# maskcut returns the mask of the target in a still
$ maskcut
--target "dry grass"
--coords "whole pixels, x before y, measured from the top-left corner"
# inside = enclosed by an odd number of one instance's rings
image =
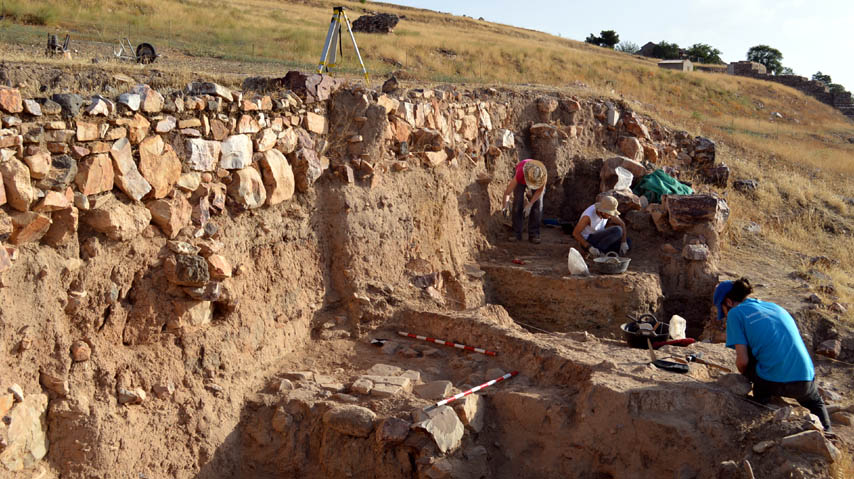
[[[854,270],[854,240],[851,232],[842,235],[828,230],[828,221],[854,227],[854,208],[844,203],[843,197],[854,197],[854,145],[846,140],[854,137],[854,124],[831,108],[782,85],[754,79],[702,72],[685,73],[659,69],[653,61],[525,29],[405,7],[378,3],[315,1],[276,2],[271,0],[117,0],[111,3],[94,0],[5,0],[6,9],[17,23],[46,23],[51,29],[73,29],[75,38],[108,41],[128,35],[132,42],[149,41],[191,54],[274,63],[309,69],[316,65],[334,5],[343,3],[353,21],[366,9],[406,15],[391,36],[358,34],[357,40],[370,72],[376,77],[401,68],[418,80],[518,85],[547,85],[561,88],[583,84],[583,93],[629,99],[635,109],[651,115],[670,126],[714,138],[718,142],[721,159],[733,168],[735,178],[757,178],[762,184],[756,198],[731,193],[729,199],[736,216],[759,223],[767,240],[809,255],[826,255],[841,261],[839,268],[828,272],[844,285],[843,298],[851,302],[848,271]],[[342,71],[354,73],[359,70],[350,46],[346,44]],[[46,28],[29,26],[38,38]]]

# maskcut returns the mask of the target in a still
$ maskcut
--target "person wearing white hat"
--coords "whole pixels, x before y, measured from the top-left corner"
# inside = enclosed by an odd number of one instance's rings
[[[627,237],[627,230],[625,224],[619,217],[617,200],[611,196],[604,196],[596,203],[585,209],[574,229],[573,236],[579,244],[594,257],[598,257],[610,252],[617,252],[621,255],[625,255],[629,249],[629,241]]]
[[[528,229],[529,241],[536,244],[540,243],[540,223],[542,218],[543,204],[543,197],[547,180],[547,172],[545,166],[542,162],[531,159],[525,159],[516,165],[515,174],[506,187],[504,195],[504,206],[502,210],[505,215],[510,213],[510,196],[513,192],[512,216],[513,232],[508,240],[513,241],[518,241],[522,239],[522,232],[525,218],[529,218]],[[526,199],[526,190],[532,191],[530,199]]]

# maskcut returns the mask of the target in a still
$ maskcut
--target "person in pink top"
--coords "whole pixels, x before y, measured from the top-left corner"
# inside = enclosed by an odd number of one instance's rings
[[[542,162],[531,159],[525,159],[516,165],[515,174],[506,187],[504,195],[504,206],[502,210],[505,214],[511,213],[511,193],[513,194],[512,213],[513,232],[510,237],[509,241],[518,241],[522,239],[522,232],[524,225],[524,218],[528,217],[528,231],[529,241],[536,244],[540,243],[540,223],[542,219],[543,203],[543,197],[547,180],[547,174],[545,166]],[[526,192],[530,192],[530,199],[526,198]]]

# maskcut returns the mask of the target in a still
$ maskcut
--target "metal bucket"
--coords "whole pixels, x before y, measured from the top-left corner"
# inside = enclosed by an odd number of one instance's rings
[[[620,274],[626,271],[631,260],[630,258],[620,257],[614,252],[609,252],[606,256],[593,259],[596,271],[601,274]]]
[[[627,344],[631,347],[644,349],[648,348],[647,339],[653,343],[658,342],[667,341],[669,336],[669,323],[659,322],[652,314],[645,314],[636,320],[628,323],[623,323],[620,327]],[[643,329],[641,325],[645,324],[650,325],[650,329]]]

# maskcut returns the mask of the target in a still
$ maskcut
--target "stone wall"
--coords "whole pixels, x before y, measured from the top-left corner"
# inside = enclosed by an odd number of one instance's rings
[[[728,64],[727,73],[735,75],[744,76],[776,82],[793,88],[839,110],[848,117],[854,119],[854,104],[850,92],[832,93],[824,83],[796,75],[768,75],[764,66],[755,62],[741,61]]]

